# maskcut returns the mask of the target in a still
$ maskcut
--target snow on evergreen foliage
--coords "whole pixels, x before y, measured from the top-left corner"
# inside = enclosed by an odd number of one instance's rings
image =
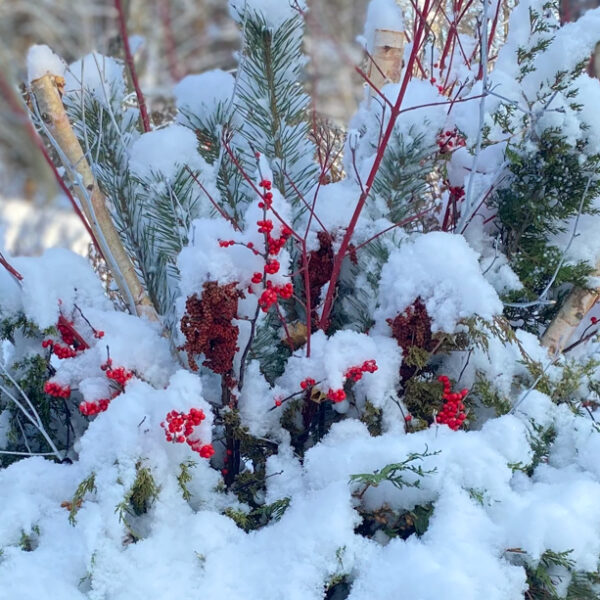
[[[461,34],[452,45],[431,38],[407,3],[372,0],[365,31],[369,51],[374,30],[384,25],[411,32],[401,79],[365,96],[344,138],[314,114],[304,84],[302,42],[306,6],[277,0],[230,0],[231,13],[243,32],[238,71],[189,75],[173,88],[177,113],[143,133],[121,61],[93,53],[67,67],[48,49],[33,47],[28,59],[30,78],[65,75],[63,102],[126,251],[158,314],[157,321],[128,313],[120,293],[98,257],[93,265],[65,250],[54,249],[37,258],[0,257],[0,599],[122,600],[200,596],[217,600],[437,599],[600,598],[600,432],[598,425],[600,358],[596,317],[586,315],[565,350],[550,354],[540,339],[573,286],[596,286],[599,178],[600,82],[583,71],[598,39],[600,8],[562,27],[553,4],[523,0],[512,12],[506,41],[493,23],[496,5],[484,5],[493,59],[484,77],[477,59],[462,60],[466,48],[477,57],[482,7],[469,11],[473,35]],[[44,120],[33,110],[33,122],[47,136]],[[65,164],[71,188],[82,184]]]

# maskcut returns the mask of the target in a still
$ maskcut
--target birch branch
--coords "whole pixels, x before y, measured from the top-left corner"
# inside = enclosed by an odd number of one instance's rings
[[[145,315],[152,320],[158,320],[158,316],[152,303],[136,274],[134,266],[123,245],[106,206],[106,199],[97,183],[79,142],[72,128],[62,102],[60,88],[62,78],[48,74],[31,82],[31,89],[38,106],[41,117],[61,152],[62,160],[74,183],[74,188],[85,216],[98,237],[103,252],[124,297],[132,300],[130,309],[138,315]]]

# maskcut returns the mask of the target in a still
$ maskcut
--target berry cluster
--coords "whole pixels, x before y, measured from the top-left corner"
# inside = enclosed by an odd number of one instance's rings
[[[327,398],[331,400],[332,402],[337,403],[344,401],[346,397],[346,394],[343,388],[338,389],[334,390],[330,388],[327,394]]]
[[[350,367],[344,374],[345,378],[350,379],[356,382],[360,380],[365,372],[372,373],[376,372],[378,368],[375,360],[371,359],[364,362],[362,365]]]
[[[257,285],[262,283],[264,287],[258,301],[259,306],[263,312],[267,312],[280,299],[290,299],[293,294],[293,287],[291,283],[280,286],[276,286],[266,279],[266,275],[274,275],[280,271],[282,264],[275,258],[281,251],[293,232],[287,225],[282,225],[280,237],[273,237],[272,233],[275,228],[273,221],[265,217],[257,221],[258,231],[265,236],[265,247],[268,257],[265,262],[264,273],[254,272],[251,279],[252,284]],[[261,193],[261,201],[258,206],[265,211],[271,209],[273,199],[272,182],[264,177],[258,185],[265,190]],[[219,240],[219,246],[225,248],[238,243],[233,240]],[[262,254],[254,246],[252,242],[243,244],[256,255]],[[247,288],[249,294],[255,293],[251,285]]]
[[[101,365],[101,370],[105,372],[107,378],[117,383],[120,389],[116,390],[110,398],[105,398],[94,401],[84,401],[79,404],[79,411],[85,416],[94,416],[102,412],[106,411],[112,400],[121,394],[126,383],[133,377],[133,373],[123,367],[112,368],[112,359],[108,358],[106,362]]]
[[[60,359],[66,359],[74,357],[90,347],[87,343],[76,330],[73,322],[68,320],[61,314],[58,319],[56,327],[63,343],[49,338],[43,340],[41,344],[43,348],[50,348],[53,353]],[[104,332],[96,330],[92,328],[95,337],[99,338],[103,336]]]
[[[591,316],[590,321],[592,325],[596,325],[599,321],[600,320],[596,317],[592,317]]]
[[[94,416],[102,412],[106,411],[112,399],[105,398],[94,402],[88,401],[84,401],[80,403],[79,408],[80,412],[85,416]]]
[[[272,204],[273,195],[271,191],[272,186],[272,182],[268,179],[264,179],[259,182],[258,186],[264,188],[265,192],[262,195],[263,201],[259,203],[259,208],[266,209],[270,208]]]
[[[51,347],[52,352],[60,359],[74,358],[79,353],[73,348],[69,346],[63,345],[50,339],[47,339],[42,342],[42,347],[45,348]]]
[[[89,348],[88,344],[75,328],[74,323],[61,314],[58,319],[56,327],[62,341],[57,341],[49,338],[42,341],[42,348],[49,348],[60,359],[66,359],[73,358]],[[49,395],[62,398],[68,398],[71,393],[71,389],[69,385],[64,386],[54,381],[47,381],[44,386],[44,392]],[[79,408],[83,415],[93,415],[106,410],[111,399],[103,399],[96,402],[82,402]],[[96,339],[100,339],[104,336],[104,332],[94,329],[79,308],[78,309],[84,319],[90,327]],[[127,379],[133,375],[130,373]]]
[[[436,142],[439,148],[440,153],[443,154],[451,152],[453,148],[456,148],[466,146],[466,139],[456,128],[452,131],[448,130],[439,134]]]
[[[44,385],[44,392],[49,395],[61,398],[68,398],[71,393],[71,389],[69,385],[63,386],[53,381],[47,381]]]
[[[462,402],[468,393],[468,390],[464,389],[460,392],[456,393],[452,393],[449,379],[446,375],[442,375],[437,378],[443,384],[443,393],[444,405],[442,409],[438,414],[436,418],[437,423],[446,425],[454,431],[458,430],[462,425],[466,418],[465,406]]]
[[[305,389],[310,388],[316,385],[316,381],[312,378],[307,378],[300,382],[300,386],[302,390],[307,390]]]
[[[113,369],[111,368],[109,363],[105,369],[107,378],[114,381],[122,387],[133,377],[133,373],[123,367],[118,367]]]
[[[280,264],[278,260],[274,259],[268,261],[265,265],[264,269],[265,273],[270,274],[275,274],[279,271],[280,267]]]
[[[161,426],[165,431],[165,437],[168,442],[179,443],[187,443],[193,451],[197,452],[202,458],[209,458],[213,456],[215,452],[212,444],[204,444],[199,440],[189,438],[193,433],[196,426],[200,425],[202,421],[206,418],[205,413],[200,409],[192,408],[188,413],[178,412],[173,410],[166,415],[166,422],[161,422]]]

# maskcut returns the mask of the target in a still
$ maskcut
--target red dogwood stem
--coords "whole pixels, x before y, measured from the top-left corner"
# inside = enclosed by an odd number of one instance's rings
[[[138,101],[138,105],[143,126],[144,132],[149,132],[151,128],[144,95],[140,87],[130,47],[125,16],[122,5],[121,0],[115,0],[115,7],[117,11],[120,33],[123,43],[126,63],[131,76],[132,82]]]
[[[405,95],[408,84],[412,76],[413,69],[420,47],[426,25],[426,21],[430,6],[430,0],[425,0],[421,18],[418,25],[413,41],[413,45],[396,102],[391,111],[390,119],[380,144],[372,167],[347,229],[335,258],[321,317],[318,327],[323,330],[327,329],[333,304],[335,289],[341,271],[341,267],[360,215],[363,209],[379,169],[397,119],[400,113],[400,108]]]

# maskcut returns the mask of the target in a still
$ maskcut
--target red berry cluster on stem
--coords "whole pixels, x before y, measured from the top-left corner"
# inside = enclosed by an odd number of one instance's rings
[[[61,314],[58,319],[56,327],[60,335],[62,343],[49,338],[42,341],[42,348],[50,348],[53,353],[60,359],[74,358],[78,354],[89,348],[88,344],[76,330],[73,322],[68,320]],[[92,328],[94,332],[95,337],[101,337],[105,334]]]
[[[300,382],[300,386],[302,390],[307,390],[305,389],[310,388],[316,385],[316,381],[312,378],[307,378]]]
[[[212,444],[205,444],[200,440],[191,438],[194,432],[194,428],[202,423],[206,416],[202,409],[193,408],[187,413],[180,412],[173,410],[166,415],[166,422],[161,422],[161,426],[165,431],[165,437],[168,442],[179,443],[187,443],[193,451],[197,452],[202,458],[209,458],[213,456],[215,452]]]
[[[80,403],[79,408],[80,412],[85,416],[94,416],[102,412],[106,411],[112,400],[121,394],[127,382],[133,377],[133,373],[123,367],[112,368],[112,359],[108,358],[106,362],[101,365],[101,370],[105,372],[106,377],[119,385],[120,389],[116,390],[109,398],[105,398],[95,401],[84,401]]]
[[[468,390],[464,389],[456,393],[452,393],[449,379],[446,375],[442,375],[437,379],[443,384],[443,393],[444,405],[442,409],[436,417],[437,423],[446,425],[451,429],[455,431],[461,427],[466,418],[466,410],[462,400],[468,395]]]
[[[275,237],[271,235],[275,227],[273,221],[266,217],[257,221],[258,231],[265,236],[265,249],[268,257],[265,262],[264,273],[256,272],[252,274],[251,283],[255,285],[263,283],[264,287],[258,301],[259,306],[263,312],[267,312],[280,299],[290,299],[293,294],[293,287],[291,283],[280,286],[276,286],[266,279],[266,275],[274,275],[280,271],[281,263],[275,258],[281,251],[293,232],[287,225],[282,225],[280,237]],[[261,194],[262,201],[258,204],[265,212],[271,208],[273,196],[271,191],[272,183],[269,179],[263,178],[258,185],[265,190]],[[219,246],[226,247],[236,244],[235,240],[219,240]],[[253,251],[255,255],[261,255],[251,241],[244,246]],[[248,286],[248,293],[254,293],[252,286]]]
[[[375,360],[371,359],[366,361],[360,366],[355,366],[351,367],[346,371],[344,375],[346,379],[350,379],[355,382],[359,381],[362,377],[364,372],[373,373],[377,371],[378,367]]]
[[[102,412],[106,411],[110,403],[115,396],[112,398],[105,398],[95,401],[84,401],[80,403],[79,408],[80,412],[85,416],[94,416]]]
[[[271,281],[266,281],[266,288],[259,298],[258,302],[259,306],[263,312],[267,312],[273,304],[276,304],[279,298],[288,299],[293,295],[293,286],[290,282],[282,286],[274,286]]]
[[[343,388],[335,390],[330,388],[327,394],[327,398],[331,400],[332,402],[337,403],[344,401],[346,398],[346,394]]]
[[[63,386],[53,381],[47,381],[44,385],[44,392],[49,395],[56,397],[64,398],[68,398],[71,393],[71,389],[69,385]]]
[[[440,133],[437,139],[437,144],[442,155],[450,152],[455,148],[466,146],[466,139],[456,128],[452,131],[448,130]]]
[[[106,370],[106,377],[116,382],[122,387],[133,377],[133,373],[123,367],[118,367],[113,369],[108,367]]]

